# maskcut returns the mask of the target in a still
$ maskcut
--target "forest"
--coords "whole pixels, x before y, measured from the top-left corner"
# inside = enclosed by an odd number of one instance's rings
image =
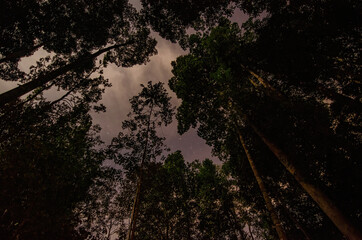
[[[361,18],[362,2],[355,0],[139,0],[1,0],[0,8],[0,239],[7,240],[221,240],[303,240],[362,240],[362,92],[361,59],[362,35]],[[108,143],[101,138],[102,127],[93,120],[112,110],[101,101],[106,91],[113,88],[106,71],[111,67],[121,72],[125,69],[147,64],[158,54],[156,38],[178,47],[184,52],[168,63],[171,70],[167,83],[151,79],[139,86],[140,91],[125,103],[131,109],[122,113],[119,129]],[[185,150],[170,150],[162,130],[177,121],[177,131],[181,136],[193,130],[211,147],[214,159],[186,158]],[[27,71],[23,69],[24,60],[33,62]],[[171,104],[175,95],[179,105]]]

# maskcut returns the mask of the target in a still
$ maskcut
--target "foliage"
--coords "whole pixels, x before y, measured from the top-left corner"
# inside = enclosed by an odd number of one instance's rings
[[[263,196],[258,189],[262,180],[281,224],[288,236],[294,239],[343,239],[337,229],[298,183],[316,187],[336,201],[338,208],[357,223],[361,223],[361,163],[360,159],[361,137],[360,28],[360,3],[354,0],[300,1],[275,0],[271,1],[247,0],[187,1],[141,0],[142,8],[139,12],[126,0],[66,1],[17,0],[0,2],[0,78],[7,81],[19,81],[22,85],[0,95],[0,235],[5,239],[104,239],[125,238],[132,224],[130,214],[135,191],[136,195],[133,210],[136,239],[252,239],[257,238],[274,239],[276,235]],[[149,27],[167,39],[178,43],[189,52],[172,63],[174,77],[169,82],[171,88],[182,101],[177,113],[179,133],[184,133],[193,127],[224,163],[221,168],[208,160],[185,163],[180,151],[169,155],[164,162],[165,139],[158,136],[158,128],[171,123],[173,114],[169,96],[161,83],[142,85],[142,92],[130,100],[132,110],[122,125],[122,131],[113,140],[106,153],[101,148],[101,141],[96,135],[101,129],[91,124],[90,110],[105,111],[104,105],[96,105],[109,83],[103,76],[103,68],[111,64],[121,67],[130,67],[147,62],[155,50],[156,41],[150,37]],[[38,59],[26,73],[19,69],[19,62],[39,50],[50,56]],[[250,18],[240,27],[225,18],[233,15],[235,8],[240,10]],[[65,91],[59,99],[46,100],[41,93],[54,87]],[[247,147],[261,176],[256,177],[245,154]],[[120,170],[101,165],[105,157],[119,165]],[[293,161],[276,162],[276,150]],[[244,149],[240,141],[240,136],[246,139]],[[19,98],[30,92],[24,100]]]
[[[0,95],[1,106],[14,101],[21,96],[38,88],[43,91],[50,83],[59,87],[68,87],[71,82],[65,85],[61,81],[67,75],[78,74],[82,77],[90,75],[95,68],[105,66],[110,63],[125,67],[130,67],[136,64],[142,64],[148,61],[150,56],[156,53],[155,47],[156,41],[149,37],[150,32],[139,14],[127,1],[111,1],[107,3],[95,1],[88,4],[82,1],[72,1],[59,3],[55,1],[44,2],[40,1],[33,4],[40,4],[33,13],[29,8],[29,17],[33,20],[32,14],[49,14],[45,19],[41,20],[42,24],[38,25],[34,23],[33,27],[39,27],[39,32],[47,36],[43,48],[56,55],[42,67],[42,72],[26,74],[19,72],[13,60],[6,58],[7,51],[18,51],[12,48],[29,48],[25,46],[10,46],[9,49],[4,49],[1,54],[5,56],[1,62],[1,77],[5,80],[26,82],[24,84]],[[21,37],[12,32],[4,31],[6,37],[15,38],[21,41]],[[38,41],[42,43],[41,36],[35,36],[31,43],[24,42],[24,44],[31,44]],[[79,16],[80,13],[91,14],[90,18]],[[66,20],[62,18],[70,18],[71,24],[63,24]],[[60,27],[52,29],[58,25],[69,27],[73,29],[64,29]],[[102,58],[98,64],[95,60],[102,54]],[[98,7],[98,4],[106,4],[106,8]],[[89,80],[85,82],[91,85],[93,81]],[[52,20],[56,21],[53,25],[49,24]],[[26,28],[18,31],[30,30]],[[66,40],[62,40],[63,34]],[[31,55],[33,51],[26,54]]]
[[[157,128],[172,122],[173,110],[170,103],[170,98],[164,88],[162,83],[151,84],[153,82],[148,82],[147,86],[141,85],[143,87],[141,92],[136,96],[132,97],[130,100],[132,110],[127,116],[130,118],[122,122],[122,127],[123,131],[119,133],[118,137],[114,138],[109,148],[111,156],[115,163],[121,165],[128,174],[133,174],[137,171],[139,171],[143,164],[156,161],[167,148],[163,144],[164,138],[157,135]]]
[[[85,239],[103,240],[108,240],[116,238],[124,239],[126,235],[127,229],[126,223],[129,217],[129,213],[131,212],[131,206],[133,194],[133,190],[136,184],[128,179],[123,177],[120,171],[110,167],[102,167],[102,171],[90,188],[86,199],[78,204],[74,211],[77,217],[77,231],[86,237]]]
[[[1,122],[2,129],[0,153],[1,157],[1,236],[5,239],[65,239],[76,239],[80,237],[73,229],[76,223],[72,210],[77,202],[83,200],[94,177],[98,175],[100,165],[104,158],[103,152],[94,148],[100,144],[99,138],[95,135],[100,129],[92,125],[91,118],[88,113],[90,107],[82,103],[72,108],[65,105],[54,107],[57,112],[55,117],[44,118],[40,107],[26,108],[23,113],[32,118],[18,118],[22,120],[14,124]]]
[[[355,167],[360,164],[354,156],[353,144],[358,144],[358,140],[345,146],[341,141],[341,136],[333,131],[331,124],[336,119],[328,106],[320,102],[324,94],[314,95],[302,90],[303,82],[297,87],[289,83],[288,92],[283,92],[288,83],[283,76],[277,74],[273,68],[268,69],[263,67],[262,62],[254,61],[260,56],[266,56],[270,50],[259,51],[258,44],[262,44],[262,38],[256,38],[254,43],[242,37],[242,32],[237,25],[224,21],[208,34],[191,36],[189,40],[190,54],[178,58],[173,64],[173,72],[174,76],[170,81],[170,86],[183,101],[178,110],[179,132],[186,132],[189,128],[198,126],[198,134],[214,147],[214,152],[227,159],[237,144],[233,143],[238,138],[232,137],[237,128],[243,127],[251,121],[274,140],[273,144],[279,145],[283,149],[295,157],[294,163],[306,174],[311,182],[316,181],[323,182],[328,186],[324,190],[331,194],[347,209],[347,201],[334,194],[340,184],[351,175],[341,176],[332,165],[340,164],[341,168],[353,173],[353,185],[357,184],[359,177],[355,172]],[[268,28],[268,22],[275,18],[271,15],[259,29],[259,33]],[[356,191],[351,189],[344,193],[353,195],[352,201],[358,201],[355,196]],[[359,208],[357,204],[353,204],[353,210],[348,211],[355,216],[354,211]],[[266,60],[266,63],[280,64],[277,60]],[[320,80],[305,76],[306,80],[318,82]],[[344,156],[339,154],[341,149],[345,149]],[[329,68],[317,67],[323,71]],[[350,119],[349,124],[353,124],[354,120]],[[265,82],[270,81],[273,87]],[[293,52],[287,53],[294,57]]]

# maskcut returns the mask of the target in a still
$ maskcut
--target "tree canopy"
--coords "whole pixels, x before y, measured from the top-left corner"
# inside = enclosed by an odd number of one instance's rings
[[[187,0],[141,0],[139,9],[126,0],[48,0],[16,0],[0,2],[0,80],[19,83],[15,88],[0,93],[0,236],[4,239],[128,239],[246,239],[361,239],[362,219],[361,199],[362,165],[360,160],[361,138],[361,105],[360,41],[361,37],[360,15],[361,3],[355,0],[292,1],[282,0]],[[207,159],[184,159],[181,150],[169,154],[161,128],[172,123],[175,113],[167,89],[162,82],[142,84],[140,92],[129,100],[131,112],[122,117],[121,130],[110,143],[104,144],[100,138],[101,128],[93,123],[92,116],[105,111],[107,103],[100,103],[106,88],[112,86],[103,71],[111,65],[119,69],[147,63],[156,52],[156,40],[159,36],[180,46],[186,52],[171,63],[172,71],[169,87],[180,100],[176,115],[179,135],[194,128],[212,149],[212,153],[222,162],[218,165]],[[233,24],[236,14],[241,14],[245,22]],[[22,66],[22,60],[33,62],[28,70]]]

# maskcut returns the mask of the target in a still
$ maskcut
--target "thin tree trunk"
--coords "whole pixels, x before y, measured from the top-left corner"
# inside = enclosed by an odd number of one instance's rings
[[[136,221],[138,213],[139,207],[140,196],[141,190],[142,179],[141,175],[137,182],[137,189],[135,198],[132,210],[131,221],[128,232],[127,236],[127,240],[133,240],[134,238],[134,234],[136,226]]]
[[[302,226],[298,221],[290,212],[284,205],[280,204],[282,209],[282,213],[283,211],[294,224],[303,234],[306,240],[310,240],[312,239],[309,235],[308,233]]]
[[[250,224],[248,224],[248,228],[250,235],[252,239],[253,240],[255,240],[252,233],[250,226]]]
[[[111,231],[113,226],[113,222],[112,219],[108,228],[109,229],[108,232],[107,236],[107,240],[111,240]]]
[[[191,228],[190,224],[191,220],[190,213],[188,210],[186,214],[187,220],[187,240],[191,240],[192,239],[191,236]]]
[[[249,72],[252,76],[256,78],[261,85],[266,89],[266,93],[273,98],[280,101],[285,102],[289,100],[279,91],[269,84],[269,82],[265,80],[260,76],[251,70],[247,67],[241,64],[241,66],[245,71]],[[256,84],[250,77],[249,80],[255,87],[256,85]]]
[[[134,203],[131,217],[131,221],[127,236],[127,240],[133,240],[136,227],[136,222],[139,209],[139,205],[141,192],[142,183],[143,175],[143,166],[147,155],[148,145],[149,133],[151,121],[151,118],[153,110],[153,104],[152,102],[150,109],[149,118],[148,116],[147,130],[146,141],[143,154],[140,165],[140,173],[137,186],[137,190],[135,199]]]
[[[44,45],[42,44],[38,44],[28,49],[25,49],[19,50],[15,52],[9,54],[4,57],[5,58],[0,59],[0,63],[2,63],[8,61],[9,61],[20,58],[27,56],[34,52],[42,46]]]
[[[244,234],[242,230],[243,226],[240,225],[242,224],[238,223],[238,222],[236,214],[234,210],[232,211],[230,211],[230,215],[231,215],[234,221],[235,226],[237,226],[236,229],[235,233],[237,236],[237,232],[239,233],[241,238],[244,239]]]
[[[258,170],[257,169],[255,164],[250,154],[243,138],[240,132],[241,131],[238,131],[239,139],[243,147],[245,153],[249,162],[251,168],[259,186],[260,190],[262,194],[267,208],[271,216],[272,221],[278,235],[279,239],[284,240],[288,239],[281,225],[281,223],[278,217],[274,207],[268,194],[266,188]]]
[[[294,163],[293,158],[280,149],[280,148],[265,135],[263,133],[252,121],[248,121],[247,117],[248,116],[244,115],[248,123],[256,133],[274,154],[285,167],[294,177],[297,181],[312,198],[335,225],[348,239],[353,240],[362,240],[362,235],[358,228],[353,224],[352,220],[339,209],[334,201],[327,196],[317,185],[312,183],[308,181],[308,176],[305,176],[302,172]]]
[[[80,67],[89,61],[91,61],[96,58],[100,55],[113,49],[115,49],[132,43],[128,42],[123,44],[117,44],[100,50],[88,56],[79,59],[66,65],[59,68],[48,73],[42,74],[35,79],[31,81],[17,87],[4,93],[0,94],[0,108],[6,104],[14,101],[18,98],[27,93],[36,89],[36,88],[40,87],[54,79],[72,70]]]

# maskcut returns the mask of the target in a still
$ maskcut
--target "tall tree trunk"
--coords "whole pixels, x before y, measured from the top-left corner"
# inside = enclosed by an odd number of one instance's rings
[[[86,56],[68,64],[50,72],[42,74],[35,79],[31,81],[17,87],[4,93],[0,94],[0,108],[6,104],[14,101],[18,98],[27,93],[34,90],[39,87],[40,87],[54,79],[70,71],[81,67],[86,63],[95,59],[100,55],[113,49],[115,49],[132,43],[128,42],[123,44],[117,44],[100,50],[88,56]]]
[[[289,110],[298,114],[302,114],[306,111],[304,106],[300,104],[296,104],[290,101],[287,96],[283,95],[282,93],[272,86],[270,85],[268,81],[264,79],[259,75],[254,72],[247,67],[241,64],[241,67],[246,71],[250,73],[253,77],[257,79],[258,83],[257,83],[250,78],[249,79],[250,83],[256,88],[258,88],[261,84],[263,87],[263,92],[269,97],[277,101],[283,106],[289,109]],[[326,126],[314,121],[311,121],[310,125],[312,125],[310,129],[307,130],[311,131],[315,131],[324,136],[326,136],[330,137],[331,135],[331,129],[327,126]],[[358,104],[359,103],[353,102],[354,104]]]
[[[141,192],[142,176],[141,174],[137,182],[137,189],[132,210],[131,218],[131,222],[129,228],[127,236],[127,240],[133,240],[136,226],[136,221],[139,209],[140,196]]]
[[[8,61],[9,61],[20,58],[27,56],[28,56],[34,52],[42,46],[44,45],[42,44],[37,44],[30,48],[26,49],[22,49],[15,52],[9,54],[4,57],[5,58],[0,59],[0,63],[2,63]]]
[[[140,172],[137,186],[137,190],[135,199],[132,211],[130,227],[129,228],[127,236],[127,240],[133,240],[136,227],[137,213],[138,215],[139,208],[141,191],[143,176],[143,168],[145,160],[147,155],[148,147],[149,134],[151,121],[151,118],[154,106],[152,101],[152,103],[150,107],[150,112],[148,118],[147,128],[146,135],[146,140],[144,148],[143,154],[140,165]]]
[[[251,121],[250,122],[245,114],[244,117],[249,125],[251,126],[254,131],[262,140],[274,154],[284,166],[294,177],[297,181],[312,198],[335,225],[348,239],[353,240],[362,240],[362,235],[358,228],[354,225],[351,219],[346,215],[338,208],[336,203],[331,199],[315,184],[308,181],[308,176],[305,175],[295,164],[292,157],[287,154],[281,149],[272,141]]]
[[[259,187],[264,199],[267,208],[271,216],[272,221],[278,235],[279,239],[284,240],[288,239],[281,225],[281,223],[278,217],[274,207],[269,196],[263,181],[250,154],[243,138],[239,130],[238,131],[239,139],[243,147],[245,153],[249,162],[249,163]]]

